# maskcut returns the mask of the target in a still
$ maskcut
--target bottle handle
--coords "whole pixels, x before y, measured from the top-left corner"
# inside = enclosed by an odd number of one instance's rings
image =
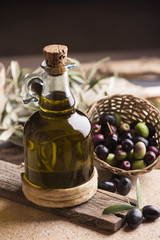
[[[31,74],[25,78],[24,81],[22,88],[22,97],[24,97],[23,102],[25,104],[29,103],[30,102],[35,102],[39,101],[39,96],[41,95],[44,85],[44,83],[41,75],[35,74]]]

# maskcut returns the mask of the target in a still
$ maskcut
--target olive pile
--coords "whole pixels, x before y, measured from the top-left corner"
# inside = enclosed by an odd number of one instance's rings
[[[160,216],[160,209],[155,206],[151,205],[147,205],[140,209],[136,207],[128,211],[126,215],[125,220],[128,225],[130,228],[134,229],[137,227],[142,223],[143,219],[144,218],[148,220],[153,221],[159,218]],[[114,174],[109,181],[105,181],[101,182],[98,184],[98,188],[108,191],[113,192],[118,191],[116,192],[124,196],[128,194],[130,190],[132,185],[130,179],[126,177]]]
[[[126,217],[126,221],[130,228],[134,229],[139,226],[142,222],[143,221],[143,217],[148,220],[153,221],[159,218],[160,216],[160,209],[159,209],[156,207],[152,205],[147,205],[143,207],[142,210],[141,210],[137,208],[133,208],[132,210],[128,211]]]
[[[98,184],[98,188],[108,191],[113,192],[118,191],[116,192],[124,196],[128,194],[130,190],[132,185],[130,180],[129,178],[117,175],[112,175],[111,179],[108,181],[103,181]]]
[[[116,114],[103,114],[100,118],[99,122],[92,124],[93,136],[94,150],[97,156],[97,157],[114,167],[117,167],[126,170],[131,170],[142,169],[149,165],[153,163],[159,155],[159,153],[155,136],[155,129],[153,125],[149,123],[134,121],[130,124],[121,121],[120,115]]]

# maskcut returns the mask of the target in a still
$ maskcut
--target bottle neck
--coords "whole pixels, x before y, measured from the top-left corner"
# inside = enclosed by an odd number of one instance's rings
[[[75,101],[72,94],[70,90],[69,82],[68,71],[66,71],[61,75],[56,76],[54,75],[50,75],[46,72],[44,73],[43,80],[44,84],[42,93],[39,100],[40,108],[43,112],[47,113],[56,114],[60,114],[60,115],[69,113],[73,111],[75,103]]]

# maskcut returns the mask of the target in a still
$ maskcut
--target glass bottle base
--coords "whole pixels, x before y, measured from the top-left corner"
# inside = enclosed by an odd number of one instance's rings
[[[87,201],[93,197],[97,190],[98,180],[98,174],[96,168],[94,167],[93,173],[90,178],[87,182],[76,187],[65,189],[45,189],[37,187],[36,187],[27,180],[24,173],[23,172],[21,176],[22,178],[22,188],[23,192],[27,199],[36,204],[44,207],[59,208],[70,207],[78,205]]]

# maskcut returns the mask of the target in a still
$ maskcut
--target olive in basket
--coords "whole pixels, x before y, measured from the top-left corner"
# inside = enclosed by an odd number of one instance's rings
[[[100,118],[98,122],[92,124],[93,134],[93,139],[95,152],[97,157],[114,167],[117,167],[126,170],[133,170],[142,169],[149,165],[153,163],[159,155],[159,151],[156,145],[155,133],[156,133],[154,126],[150,123],[141,122],[137,121],[134,121],[130,123],[121,121],[120,115],[116,114],[110,114],[104,113]],[[105,149],[105,154],[103,153]]]

